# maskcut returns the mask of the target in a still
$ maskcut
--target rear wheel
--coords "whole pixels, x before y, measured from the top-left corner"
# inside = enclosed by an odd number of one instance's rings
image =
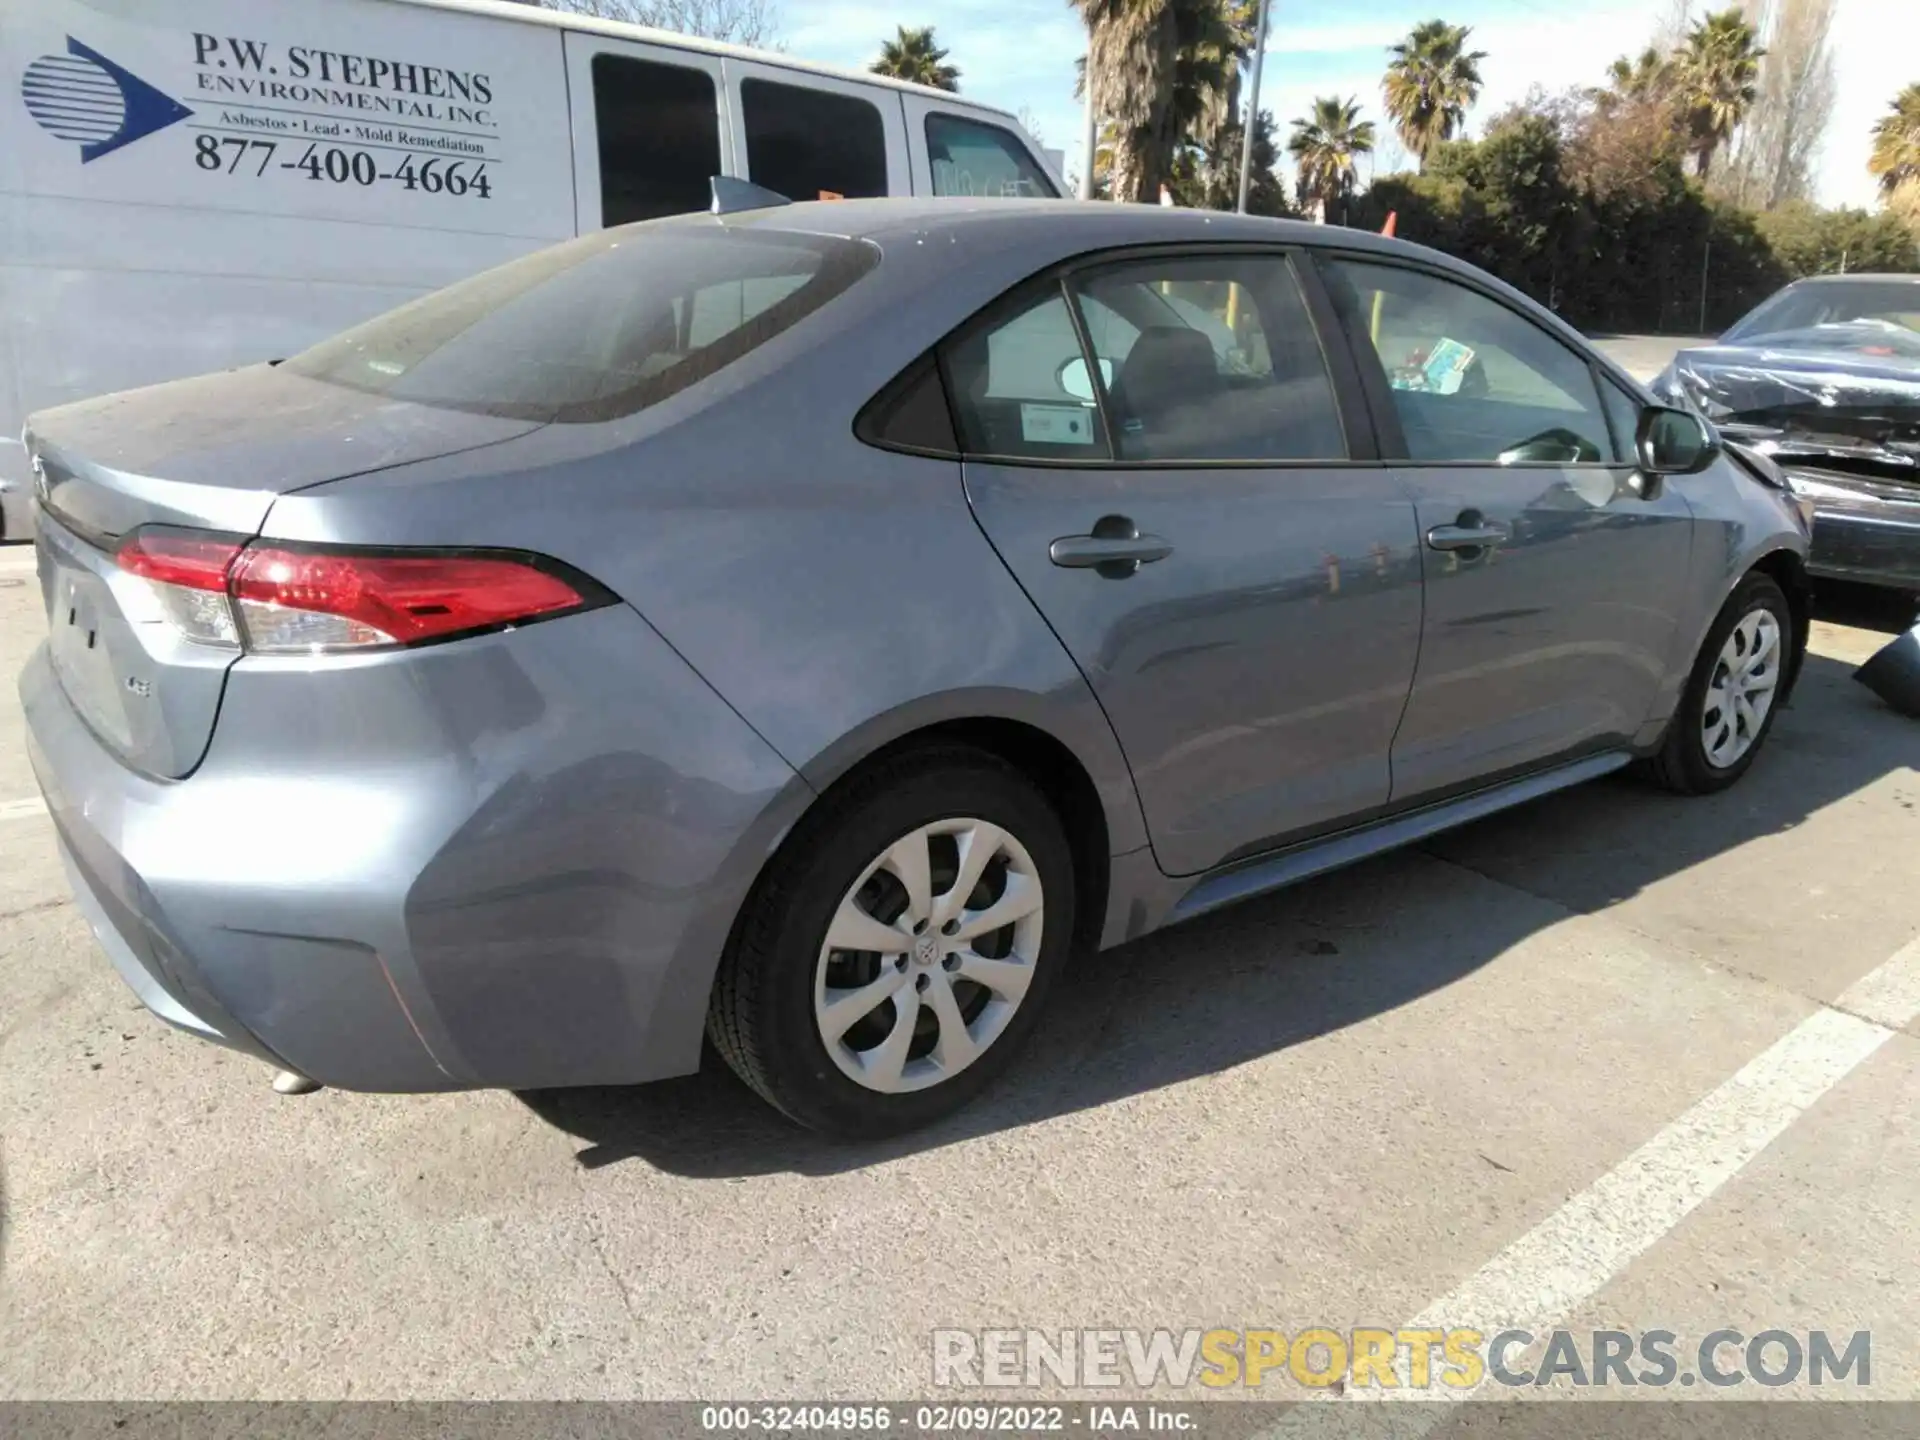
[[[1652,766],[1654,776],[1669,789],[1686,794],[1712,793],[1732,785],[1751,765],[1772,724],[1784,677],[1789,673],[1794,631],[1788,601],[1776,582],[1762,573],[1749,574],[1733,592],[1707,637],[1685,691]]]
[[[987,753],[948,747],[890,759],[854,780],[795,831],[750,899],[718,978],[709,1014],[709,1034],[732,1068],[761,1095],[801,1124],[849,1138],[881,1136],[925,1124],[967,1102],[1004,1070],[1031,1029],[1074,930],[1073,866],[1064,830],[1048,803],[1019,773]]]

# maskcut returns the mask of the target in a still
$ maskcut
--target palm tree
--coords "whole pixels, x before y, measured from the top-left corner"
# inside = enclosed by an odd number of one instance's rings
[[[1622,56],[1611,63],[1608,70],[1609,83],[1612,94],[1622,99],[1637,100],[1662,97],[1674,83],[1674,69],[1672,60],[1650,45],[1634,58]]]
[[[1239,0],[1174,0],[1177,37],[1174,84],[1169,117],[1178,147],[1210,148],[1238,119],[1241,63],[1250,55],[1254,37],[1243,23],[1246,6]]]
[[[871,72],[948,91],[957,91],[960,69],[944,62],[949,51],[936,45],[933,27],[925,26],[913,29],[898,25],[896,39],[883,42],[880,58],[870,66]]]
[[[1869,172],[1878,177],[1882,196],[1889,199],[1906,184],[1920,184],[1920,83],[1907,85],[1889,106],[1890,112],[1877,121],[1872,130],[1874,141],[1868,164]]]
[[[1108,173],[1111,198],[1129,203],[1153,199],[1170,166],[1173,147],[1168,119],[1178,47],[1178,26],[1172,0],[1071,0],[1089,30],[1085,77],[1094,111],[1113,132]]]
[[[1068,0],[1081,14],[1089,33],[1088,55],[1081,63],[1082,85],[1089,84],[1104,136],[1110,136],[1109,191],[1115,201],[1152,201],[1171,175],[1175,152],[1188,145],[1206,146],[1234,119],[1240,63],[1252,43],[1245,0]]]
[[[1392,55],[1383,83],[1385,106],[1408,150],[1415,155],[1422,170],[1433,145],[1452,138],[1463,124],[1466,111],[1475,103],[1483,83],[1476,64],[1486,53],[1464,49],[1471,27],[1450,25],[1437,19],[1417,24],[1405,40],[1389,48]]]
[[[1330,202],[1349,196],[1355,182],[1357,157],[1372,151],[1376,132],[1373,122],[1359,120],[1358,97],[1343,101],[1337,97],[1316,97],[1309,116],[1295,119],[1287,148],[1295,159],[1300,206],[1321,221],[1325,219]]]
[[[1678,89],[1687,114],[1691,148],[1697,159],[1697,173],[1704,179],[1709,175],[1714,155],[1744,120],[1756,97],[1759,63],[1765,53],[1744,13],[1737,6],[1709,14],[1688,32],[1686,42],[1675,60]]]

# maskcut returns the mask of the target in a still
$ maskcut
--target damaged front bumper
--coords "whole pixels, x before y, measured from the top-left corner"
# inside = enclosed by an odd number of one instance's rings
[[[1795,496],[1813,507],[1813,526],[1808,568],[1813,575],[1920,592],[1920,486],[1880,481],[1821,469],[1787,457],[1775,456]]]

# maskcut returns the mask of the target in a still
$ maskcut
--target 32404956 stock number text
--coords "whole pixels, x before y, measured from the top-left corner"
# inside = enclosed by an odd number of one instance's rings
[[[406,153],[396,165],[386,169],[372,151],[353,147],[325,146],[310,142],[296,158],[280,158],[283,142],[203,133],[195,138],[195,164],[204,171],[263,177],[272,169],[304,173],[311,180],[368,187],[381,183],[397,184],[405,190],[490,200],[493,188],[486,162]]]

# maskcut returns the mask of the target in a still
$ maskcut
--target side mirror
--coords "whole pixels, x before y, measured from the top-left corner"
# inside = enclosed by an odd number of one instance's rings
[[[1651,475],[1690,475],[1706,469],[1719,454],[1721,442],[1701,418],[1689,410],[1652,405],[1641,412],[1636,437],[1636,453],[1640,469]]]
[[[1057,372],[1056,379],[1062,391],[1076,399],[1089,403],[1094,402],[1095,394],[1090,375],[1084,359],[1078,355],[1062,363]],[[1103,357],[1098,362],[1103,386],[1110,388],[1114,379],[1114,368],[1111,360]]]

